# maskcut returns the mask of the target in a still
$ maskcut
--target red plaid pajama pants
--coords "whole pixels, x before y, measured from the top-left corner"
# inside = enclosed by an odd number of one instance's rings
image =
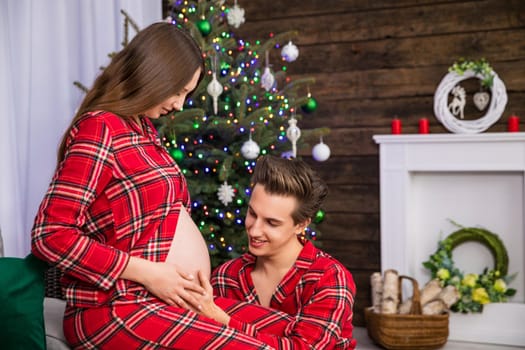
[[[223,326],[208,318],[200,316],[193,312],[161,303],[123,303],[106,307],[79,309],[68,308],[64,321],[64,332],[67,340],[74,349],[102,349],[119,350],[152,349],[186,349],[190,350],[207,349],[273,349],[256,339],[230,327]],[[233,317],[254,326],[261,332],[283,336],[285,328],[292,319],[288,314],[256,305],[223,298],[217,298],[216,303]]]

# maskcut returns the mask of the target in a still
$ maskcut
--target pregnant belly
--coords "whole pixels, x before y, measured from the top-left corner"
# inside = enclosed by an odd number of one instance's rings
[[[197,271],[202,271],[208,280],[210,277],[210,259],[206,243],[201,233],[185,209],[181,207],[174,237],[172,241],[170,249],[165,261],[176,265],[179,270],[186,273],[190,273],[197,277]]]

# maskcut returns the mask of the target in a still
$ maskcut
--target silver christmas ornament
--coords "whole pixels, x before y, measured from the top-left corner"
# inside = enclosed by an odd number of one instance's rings
[[[214,71],[212,81],[208,84],[207,89],[208,94],[212,97],[213,101],[213,110],[215,115],[217,115],[218,111],[218,97],[222,94],[223,90],[222,86],[217,79],[216,74]]]
[[[281,52],[281,56],[288,62],[292,62],[296,60],[299,54],[299,51],[296,45],[295,45],[290,41],[282,48]]]
[[[288,121],[289,125],[286,132],[287,137],[290,141],[292,144],[292,153],[294,158],[296,157],[297,153],[297,146],[296,148],[297,141],[300,137],[301,135],[301,131],[299,127],[297,125],[297,120],[292,115],[292,118]]]
[[[241,153],[245,159],[253,159],[257,158],[260,152],[260,148],[258,144],[254,141],[252,140],[251,133],[249,139],[249,140],[244,143],[241,148]]]
[[[313,147],[312,151],[312,155],[315,160],[321,162],[326,161],[330,156],[331,151],[329,147],[324,143],[323,142],[321,137],[320,143],[319,143]]]
[[[220,201],[226,206],[232,201],[235,195],[235,193],[233,187],[226,182],[228,181],[224,181],[224,182],[219,188],[217,194]]]
[[[264,73],[263,74],[261,78],[261,86],[267,91],[268,91],[273,87],[275,82],[275,78],[273,74],[271,72],[269,67],[265,67]]]
[[[269,56],[269,52],[267,51],[266,50],[265,55],[266,65],[264,71],[264,72],[261,78],[261,86],[267,91],[269,91],[274,86],[275,82],[275,78],[271,71],[270,72]]]

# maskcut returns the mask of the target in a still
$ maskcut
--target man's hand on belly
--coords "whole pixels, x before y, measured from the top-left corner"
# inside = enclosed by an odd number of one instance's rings
[[[199,270],[198,274],[198,278],[200,285],[205,291],[205,293],[198,293],[194,291],[188,291],[192,296],[194,301],[187,300],[187,303],[192,305],[194,309],[198,310],[197,312],[202,315],[212,319],[224,325],[228,325],[230,320],[230,316],[218,306],[215,304],[213,294],[213,289],[205,273]]]

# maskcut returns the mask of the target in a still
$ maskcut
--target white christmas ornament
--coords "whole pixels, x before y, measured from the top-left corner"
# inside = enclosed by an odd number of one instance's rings
[[[281,51],[281,56],[288,62],[292,62],[296,60],[299,54],[299,51],[296,45],[294,45],[290,40],[287,45],[285,45]]]
[[[227,181],[223,181],[225,182],[219,187],[217,194],[220,201],[226,206],[232,201],[235,195],[234,188],[233,190],[232,186],[227,183]]]
[[[256,159],[260,152],[260,148],[258,144],[254,141],[252,139],[250,134],[249,140],[244,143],[241,148],[241,153],[245,159]]]
[[[473,101],[475,105],[478,109],[479,111],[483,111],[487,106],[490,100],[490,96],[491,95],[486,92],[476,92],[473,97]]]
[[[261,78],[261,86],[267,91],[268,91],[273,87],[275,82],[275,78],[271,72],[269,67],[265,67],[264,73],[263,74]]]
[[[269,59],[269,53],[267,50],[265,53],[266,66],[263,74],[261,78],[261,86],[267,91],[268,91],[274,86],[275,82],[275,78],[273,74],[271,72],[269,66],[270,68]]]
[[[292,154],[294,158],[296,157],[297,153],[297,146],[296,148],[297,141],[300,137],[301,135],[301,131],[299,127],[297,125],[297,121],[293,115],[292,117],[289,121],[288,120],[289,126],[286,132],[287,137],[290,141],[292,144]]]
[[[330,156],[330,152],[331,154],[330,148],[324,143],[323,142],[321,137],[320,143],[319,143],[313,147],[312,151],[312,155],[315,160],[321,162],[326,161]]]
[[[237,1],[235,1],[235,3],[233,7],[229,9],[227,16],[227,20],[229,25],[235,27],[233,28],[238,28],[239,26],[245,22],[244,13],[245,15],[245,10],[237,5]]]
[[[461,119],[464,119],[464,109],[466,102],[466,93],[464,89],[464,88],[459,85],[458,85],[454,87],[452,91],[452,95],[454,96],[453,100],[449,103],[448,107],[451,112],[454,116],[458,116],[458,113]]]
[[[214,114],[217,115],[218,111],[218,97],[222,94],[223,90],[222,86],[217,79],[216,74],[217,73],[213,72],[213,77],[212,81],[208,84],[207,89],[208,94],[212,97],[213,101],[213,106]]]

